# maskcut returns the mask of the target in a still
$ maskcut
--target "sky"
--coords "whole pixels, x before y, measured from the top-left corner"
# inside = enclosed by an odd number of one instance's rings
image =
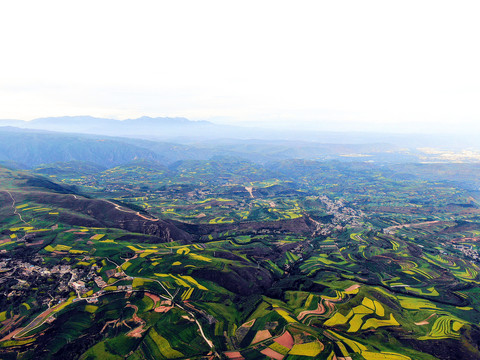
[[[122,119],[144,116],[178,116],[221,123],[323,130],[366,130],[401,132],[468,132],[480,130],[480,21],[480,2],[476,1],[281,1],[209,1],[141,1],[88,1],[27,1],[18,0],[0,2],[0,118],[28,120],[47,116],[86,115]]]

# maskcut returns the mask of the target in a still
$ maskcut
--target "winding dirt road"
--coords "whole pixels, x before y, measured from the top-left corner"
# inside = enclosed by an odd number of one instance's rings
[[[30,224],[23,219],[20,213],[19,214],[15,206],[16,202],[15,198],[13,196],[10,191],[6,190],[3,190],[10,196],[12,200],[12,208],[14,212],[14,214],[18,216],[23,223],[30,226]]]
[[[115,206],[115,210],[121,211],[123,212],[132,213],[142,218],[143,219],[150,221],[159,221],[159,219],[158,218],[148,217],[141,214],[140,212],[123,208],[119,205],[115,203],[108,200],[103,200]]]

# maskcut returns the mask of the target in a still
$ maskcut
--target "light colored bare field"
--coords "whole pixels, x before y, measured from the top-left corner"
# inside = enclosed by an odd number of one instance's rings
[[[283,360],[284,357],[285,356],[269,348],[265,348],[264,350],[260,351],[264,355],[276,360]]]
[[[126,334],[127,336],[132,337],[138,338],[142,337],[143,332],[147,331],[144,329],[145,323],[145,321],[139,317],[138,318],[137,311],[138,313],[138,308],[136,305],[128,304],[127,303],[126,307],[130,307],[134,309],[134,313],[132,317],[132,319],[136,322],[141,324],[136,328]]]
[[[346,289],[345,290],[346,293],[352,292],[360,288],[362,286],[358,284],[355,284],[351,286]]]
[[[160,301],[160,297],[154,294],[147,292],[143,293],[148,297],[152,299],[154,303],[154,308],[159,301]]]
[[[244,358],[241,354],[240,352],[236,351],[228,351],[223,353],[226,357],[232,360],[243,360]]]
[[[126,334],[126,336],[137,338],[141,338],[144,331],[145,333],[146,329],[144,329],[143,324],[139,326]]]
[[[253,319],[243,324],[242,327],[251,328],[254,324],[256,320],[257,319]]]
[[[41,240],[34,242],[30,243],[26,243],[25,246],[28,246],[26,247],[31,246],[42,245],[44,241],[45,240]]]
[[[281,336],[273,340],[277,343],[285,347],[290,349],[292,348],[294,344],[294,340],[291,334],[287,331],[285,331]]]
[[[440,223],[440,221],[429,221],[425,222],[421,222],[404,224],[389,227],[384,229],[384,232],[389,232],[402,228],[417,227],[426,226],[434,224]]]
[[[259,332],[258,330],[254,338],[251,343],[252,345],[257,343],[268,339],[272,337],[271,332],[270,334],[269,330],[260,330]]]
[[[424,325],[428,325],[429,323],[429,319],[436,315],[436,313],[434,313],[432,314],[424,320],[416,323],[414,324],[418,326]]]
[[[157,306],[154,310],[155,312],[164,313],[168,312],[168,311],[174,307],[175,306],[165,306],[159,305],[161,306]]]

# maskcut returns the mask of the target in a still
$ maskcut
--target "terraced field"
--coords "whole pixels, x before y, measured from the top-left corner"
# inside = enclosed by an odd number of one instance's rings
[[[480,218],[467,190],[452,184],[422,180],[397,180],[380,167],[361,165],[345,168],[343,164],[289,161],[269,167],[255,163],[183,162],[169,168],[136,164],[78,176],[77,172],[31,183],[32,173],[0,168],[0,284],[0,357],[7,359],[278,359],[379,359],[396,360],[471,359],[480,358],[478,339],[480,335],[480,270],[478,253]],[[77,186],[75,194],[68,190],[73,184]]]

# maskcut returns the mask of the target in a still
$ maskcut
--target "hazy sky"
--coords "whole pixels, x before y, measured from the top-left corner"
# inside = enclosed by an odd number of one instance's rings
[[[454,1],[265,1],[197,1],[106,1],[37,1],[2,1],[0,8],[0,118],[30,119],[43,116],[90,115],[122,119],[141,116],[183,116],[193,119],[212,119],[219,122],[236,122],[301,126],[306,125],[328,129],[336,128],[417,131],[463,129],[479,129],[480,109],[480,1]]]

